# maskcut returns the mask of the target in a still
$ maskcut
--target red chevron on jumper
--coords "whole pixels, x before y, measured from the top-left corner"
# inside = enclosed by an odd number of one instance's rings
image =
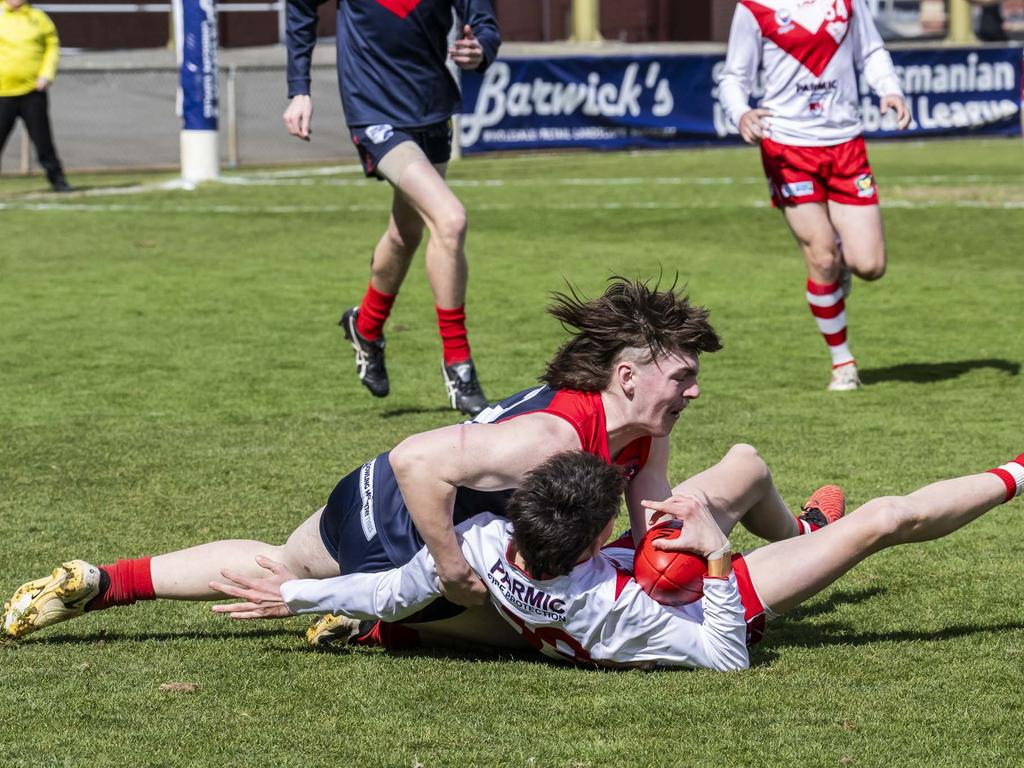
[[[421,0],[376,0],[376,2],[399,17],[403,19],[410,13],[420,4]]]
[[[759,25],[763,36],[798,61],[816,77],[820,77],[846,37],[853,11],[852,0],[828,0],[801,4],[795,12],[786,7],[788,4],[770,0],[739,0],[753,14]]]

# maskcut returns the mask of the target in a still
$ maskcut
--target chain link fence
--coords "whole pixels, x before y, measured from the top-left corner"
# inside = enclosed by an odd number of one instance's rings
[[[170,66],[126,69],[62,69],[50,93],[50,111],[57,150],[68,172],[96,169],[174,168],[178,166],[180,120],[175,111],[178,71]],[[280,66],[230,65],[221,69],[219,134],[221,167],[328,162],[354,162],[357,156],[344,125],[335,66],[314,66],[311,71],[315,110],[312,141],[305,143],[287,135],[281,116],[287,104],[285,74]],[[35,154],[20,123],[0,157],[0,174],[24,173],[37,168]]]

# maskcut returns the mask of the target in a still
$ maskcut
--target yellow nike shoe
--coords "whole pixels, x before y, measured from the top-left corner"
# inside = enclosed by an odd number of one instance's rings
[[[98,595],[100,587],[100,569],[82,560],[72,560],[54,569],[52,575],[22,584],[4,604],[3,623],[3,634],[12,638],[22,638],[44,627],[79,616],[84,612],[86,604]]]
[[[357,636],[360,632],[360,621],[342,616],[337,616],[330,614],[325,614],[307,629],[306,636],[308,644],[316,646],[325,646],[332,643],[344,644]]]

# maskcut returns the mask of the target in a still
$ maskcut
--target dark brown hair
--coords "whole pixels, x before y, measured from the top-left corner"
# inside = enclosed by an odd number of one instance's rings
[[[652,289],[646,282],[613,275],[609,280],[610,284],[601,297],[586,301],[571,284],[567,293],[556,292],[548,311],[574,334],[563,344],[549,363],[541,381],[556,389],[574,389],[586,391],[601,391],[608,385],[614,363],[625,348],[647,350],[642,362],[647,363],[664,354],[715,352],[722,347],[721,341],[709,322],[707,309],[689,304],[688,296],[676,291],[678,278],[666,289],[660,290],[657,282]]]
[[[569,573],[582,555],[593,543],[608,523],[617,514],[626,479],[620,468],[582,451],[567,451],[553,455],[529,472],[510,498],[507,514],[513,525],[513,539],[531,574],[536,578],[546,579]]]

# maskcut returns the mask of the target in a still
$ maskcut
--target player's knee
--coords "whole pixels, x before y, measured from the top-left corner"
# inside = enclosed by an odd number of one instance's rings
[[[770,479],[770,472],[767,464],[756,448],[749,444],[742,443],[731,446],[726,456],[732,461],[739,462],[742,466],[744,472],[752,476],[757,480],[765,480]]]
[[[465,209],[460,203],[455,203],[445,210],[436,220],[434,235],[451,248],[459,248],[464,241],[468,227],[468,222]]]
[[[838,272],[840,263],[840,254],[834,242],[809,242],[804,248],[805,256],[810,265],[819,272],[824,273]]]
[[[863,280],[870,281],[878,280],[885,275],[887,267],[884,250],[874,262],[863,268],[857,270],[857,276]]]
[[[889,546],[901,543],[907,534],[917,524],[917,515],[912,505],[908,504],[903,496],[879,497],[864,505],[855,512],[853,516],[862,526],[868,539],[866,543]]]

